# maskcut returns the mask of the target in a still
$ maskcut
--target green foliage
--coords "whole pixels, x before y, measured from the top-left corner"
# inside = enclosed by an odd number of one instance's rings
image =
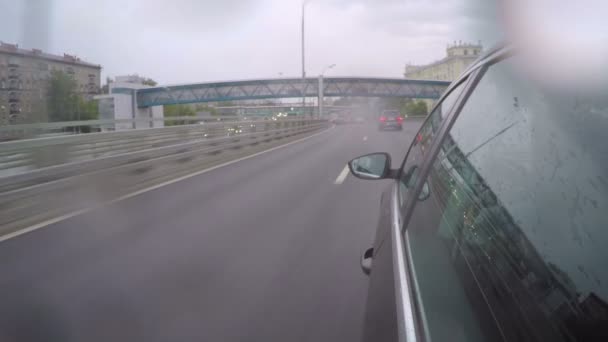
[[[77,100],[76,101],[75,91],[77,86],[75,80],[67,74],[61,71],[53,71],[49,80],[48,97],[49,121],[68,121],[75,120],[76,117],[75,112]]]
[[[78,97],[78,101],[79,103],[77,107],[79,111],[78,120],[97,120],[99,117],[99,109],[97,100],[92,100],[88,101],[81,97]]]
[[[203,104],[197,104],[195,107],[195,111],[198,112],[206,112],[210,113],[210,115],[214,116],[219,114],[215,107],[213,107]]]
[[[397,97],[385,98],[380,98],[376,100],[371,100],[363,98],[357,98],[343,97],[336,99],[333,103],[333,105],[340,106],[359,106],[366,105],[369,103],[373,103],[374,109],[378,111],[387,110],[399,110],[402,116],[405,114],[413,116],[423,116],[428,114],[428,110],[427,103],[422,100],[416,100],[408,98]]]
[[[196,116],[196,112],[191,106],[187,105],[181,105],[177,104],[175,105],[164,105],[164,115],[167,119],[167,117],[179,117]],[[166,127],[167,126],[182,125],[194,123],[194,120],[169,120],[165,122]]]
[[[416,101],[411,101],[406,104],[404,108],[405,112],[406,113],[411,116],[424,116],[428,114],[427,102],[420,100],[414,100]]]
[[[365,98],[351,97],[342,97],[333,101],[333,105],[338,106],[348,106],[361,105],[365,105],[369,103],[369,99]]]
[[[88,101],[81,95],[76,92],[77,86],[76,81],[69,75],[61,71],[53,71],[49,80],[48,87],[48,99],[49,121],[56,121],[96,120],[99,115],[97,101]]]
[[[267,100],[263,100],[261,104],[264,106],[270,106],[279,105],[280,103],[274,100],[268,99]]]
[[[142,82],[143,85],[152,86],[156,86],[158,83],[152,79],[150,78],[144,78]]]

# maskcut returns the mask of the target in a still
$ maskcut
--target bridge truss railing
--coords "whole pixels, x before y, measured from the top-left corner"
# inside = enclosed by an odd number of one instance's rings
[[[293,78],[223,82],[206,83],[172,86],[141,89],[137,91],[137,104],[141,107],[145,107],[172,104],[177,104],[264,99],[311,97],[323,96],[328,97],[396,97],[438,99],[450,83],[443,81],[355,77],[320,77],[318,78]]]

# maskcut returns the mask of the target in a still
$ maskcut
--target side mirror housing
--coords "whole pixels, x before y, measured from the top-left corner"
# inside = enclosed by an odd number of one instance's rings
[[[389,153],[380,152],[365,155],[352,159],[348,164],[350,170],[353,175],[354,176],[361,179],[372,179],[370,180],[390,178],[391,174],[391,159]]]
[[[406,187],[410,188],[414,186],[417,180],[418,176],[419,168],[417,165],[413,165],[407,172],[403,178],[405,179]],[[430,189],[429,185],[426,180],[423,185],[422,189],[418,197],[418,201],[423,201],[430,197]]]
[[[365,275],[369,275],[371,272],[373,257],[374,248],[372,247],[365,250],[361,257],[360,264],[362,270]]]

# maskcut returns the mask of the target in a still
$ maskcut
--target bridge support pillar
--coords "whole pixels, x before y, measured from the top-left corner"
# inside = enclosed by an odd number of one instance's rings
[[[134,99],[135,95],[119,93],[117,94],[101,95],[94,97],[100,101],[98,103],[100,115],[100,119],[105,120],[124,120],[123,122],[117,123],[110,126],[103,127],[110,130],[122,130],[148,128],[159,127],[164,127],[163,119],[164,115],[163,106],[157,106],[138,108]]]
[[[319,75],[318,82],[318,112],[319,118],[322,118],[324,114],[323,111],[323,100],[324,96],[323,91],[323,75]]]

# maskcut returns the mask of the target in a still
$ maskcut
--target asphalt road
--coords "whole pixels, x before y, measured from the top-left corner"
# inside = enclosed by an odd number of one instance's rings
[[[0,243],[0,341],[358,341],[361,333],[367,282],[359,267],[360,253],[372,243],[377,220],[380,193],[388,181],[362,181],[349,176],[340,184],[334,184],[350,158],[373,151],[387,151],[393,155],[393,163],[399,165],[420,122],[407,122],[404,132],[378,132],[375,125],[356,125],[340,126],[307,140],[168,185]]]

